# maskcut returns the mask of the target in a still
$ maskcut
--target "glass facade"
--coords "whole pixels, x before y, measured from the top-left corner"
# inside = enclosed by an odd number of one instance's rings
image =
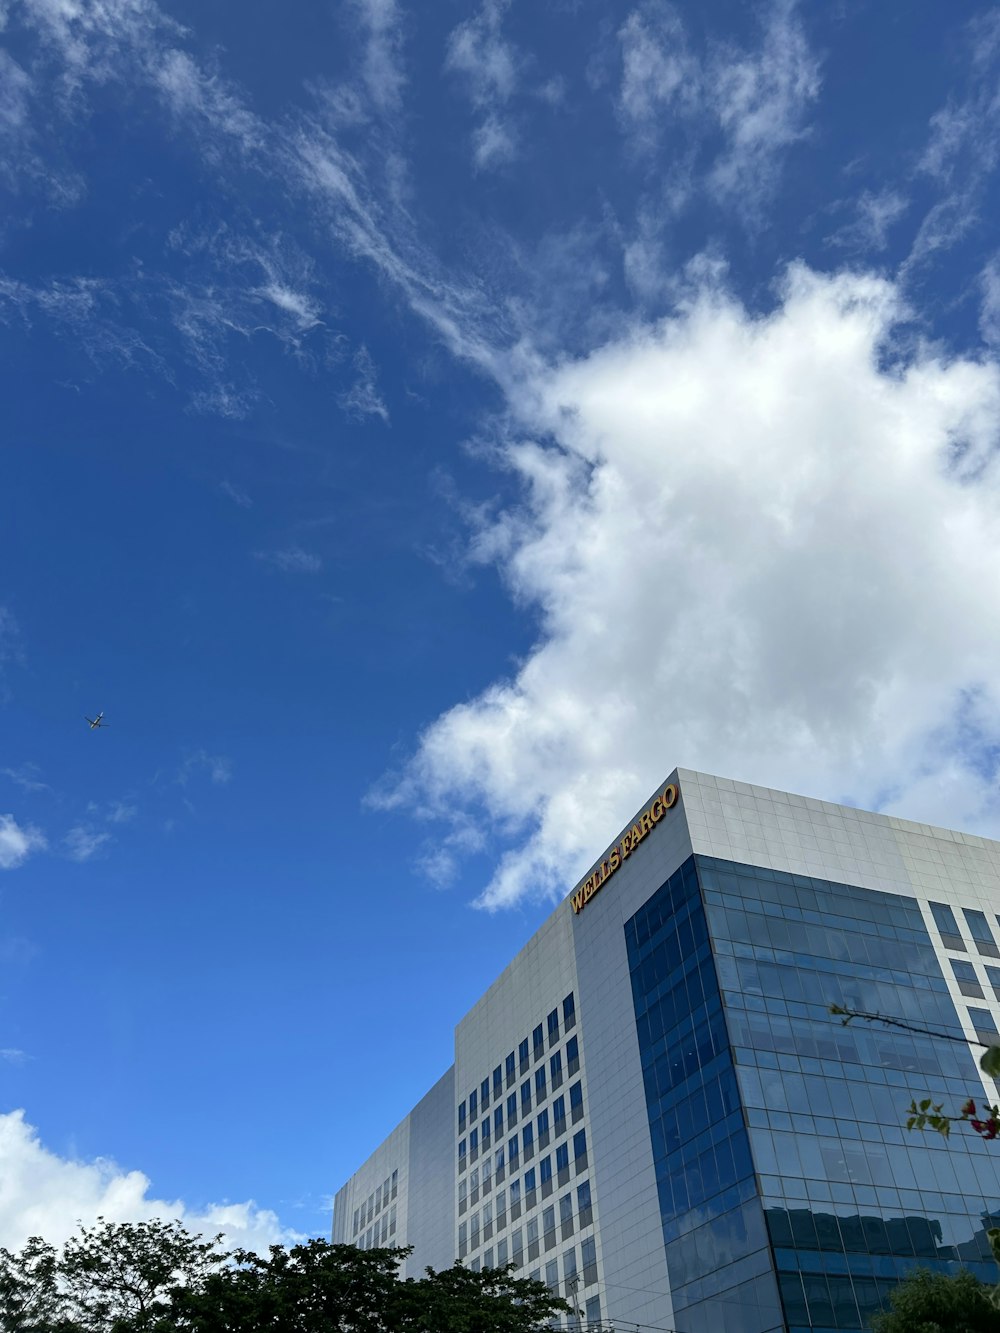
[[[962,1026],[917,903],[913,899],[698,856],[687,861],[625,926],[676,1327],[686,1333],[863,1330],[901,1276],[917,1265],[952,1272],[961,1264],[993,1282],[986,1229],[1000,1222],[1000,1154],[971,1133],[909,1134],[902,1125],[910,1097],[927,1095],[954,1107],[982,1090],[973,1055],[966,1046],[877,1026],[840,1024],[828,1005],[881,1012],[956,1034]]]

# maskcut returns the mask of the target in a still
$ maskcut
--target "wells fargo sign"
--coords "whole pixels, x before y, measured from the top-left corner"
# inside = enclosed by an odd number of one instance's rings
[[[579,913],[660,821],[677,802],[680,793],[676,784],[668,784],[617,843],[610,849],[600,864],[570,897],[574,913]]]

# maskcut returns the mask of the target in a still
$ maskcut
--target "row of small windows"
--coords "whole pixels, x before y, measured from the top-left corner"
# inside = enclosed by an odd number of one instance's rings
[[[518,1077],[529,1071],[532,1055],[536,1063],[543,1058],[546,1050],[545,1035],[547,1029],[549,1050],[559,1044],[561,1037],[558,1006],[547,1017],[546,1023],[534,1027],[530,1046],[527,1038],[521,1041],[516,1055],[513,1051],[508,1054],[504,1066],[499,1065],[493,1070],[492,1079],[484,1078],[478,1088],[474,1088],[458,1107],[458,1132],[464,1134],[467,1122],[475,1122],[480,1113],[490,1107],[491,1089],[493,1101],[501,1101],[505,1088],[512,1089]],[[564,1031],[569,1032],[576,1024],[574,996],[572,992],[562,1001],[562,1025]]]
[[[980,954],[986,957],[1000,958],[1000,951],[985,913],[976,909],[964,908],[962,910],[971,936]],[[945,947],[952,951],[966,953],[967,949],[953,909],[945,903],[929,902],[930,908]],[[996,920],[1000,925],[1000,914],[996,914]]]
[[[506,1131],[512,1129],[520,1119],[530,1115],[533,1107],[532,1079],[522,1083],[519,1092],[511,1092],[506,1099],[506,1107],[501,1103],[494,1108],[492,1116],[487,1115],[480,1124],[471,1126],[467,1138],[460,1139],[458,1147],[459,1169],[464,1169],[466,1154],[474,1163],[481,1151],[488,1152],[492,1141],[500,1139]],[[546,1069],[543,1065],[534,1071],[534,1104],[540,1104],[547,1099],[550,1089],[554,1093],[564,1082],[563,1051],[555,1051],[549,1059],[550,1082],[546,1076]],[[572,1077],[579,1072],[580,1064],[578,1039],[574,1036],[567,1043],[565,1049],[565,1077]],[[571,1114],[575,1123],[582,1113],[582,1088],[578,1082],[569,1089]],[[557,1120],[565,1116],[565,1097],[561,1096],[553,1102],[553,1118]],[[468,1123],[460,1119],[460,1125]]]
[[[359,1249],[368,1249],[386,1245],[390,1238],[395,1235],[397,1227],[397,1209],[395,1204],[386,1212],[381,1218],[358,1239],[357,1244]]]
[[[577,1255],[575,1246],[564,1252],[562,1259],[563,1288],[560,1292],[559,1261],[555,1257],[544,1264],[544,1281],[553,1293],[564,1295],[575,1311],[579,1311],[578,1293],[581,1285],[585,1288],[597,1283],[596,1244],[591,1239],[582,1243],[580,1254],[582,1269],[577,1267]],[[588,1328],[596,1330],[600,1327],[602,1314],[600,1298],[597,1294],[585,1298],[585,1321]],[[495,1265],[502,1268],[509,1260],[507,1249],[498,1245]],[[485,1251],[482,1262],[482,1269],[492,1268],[494,1264],[494,1252],[492,1246]],[[567,1327],[574,1332],[580,1328],[578,1314],[567,1316]],[[529,1272],[530,1279],[537,1281],[543,1280],[541,1267]],[[474,1272],[480,1272],[480,1259],[471,1260],[470,1267]]]
[[[557,1138],[567,1129],[567,1112],[566,1095],[562,1094],[554,1099],[550,1107],[542,1108],[534,1120],[529,1117],[532,1109],[531,1091],[522,1088],[521,1115],[527,1119],[520,1134],[526,1158],[534,1153],[534,1130],[537,1125],[539,1149],[546,1147],[552,1132]],[[458,1163],[460,1172],[464,1171],[469,1161],[475,1163],[481,1153],[488,1158],[493,1141],[497,1140],[496,1157],[497,1165],[502,1167],[504,1150],[502,1138],[505,1133],[503,1107],[497,1107],[492,1124],[486,1119],[479,1128],[473,1128],[467,1137],[460,1140],[458,1146]],[[584,1113],[582,1084],[579,1080],[569,1087],[569,1119],[574,1124],[580,1121]],[[507,1109],[507,1130],[513,1129],[518,1122],[518,1110],[514,1094]],[[518,1136],[516,1132],[507,1144],[509,1162],[513,1167],[518,1155]],[[547,1092],[543,1086],[538,1102],[545,1099]]]
[[[366,1202],[353,1212],[353,1236],[357,1236],[383,1209],[388,1207],[390,1200],[396,1200],[398,1192],[398,1170],[393,1170],[390,1177],[369,1196]]]
[[[501,1191],[497,1197],[495,1211],[493,1203],[484,1204],[483,1209],[472,1214],[471,1219],[458,1223],[459,1260],[485,1246],[482,1261],[484,1267],[493,1267],[493,1241],[496,1234],[496,1266],[501,1267],[510,1262],[519,1266],[526,1260],[531,1263],[543,1251],[548,1253],[561,1241],[571,1239],[578,1228],[581,1232],[593,1223],[593,1209],[589,1179],[577,1185],[574,1211],[574,1195],[572,1189],[528,1220],[523,1226],[514,1226],[509,1236],[500,1235],[508,1226],[508,1218]],[[511,1212],[511,1221],[517,1221],[518,1215]],[[592,1238],[583,1242],[585,1247],[593,1243]]]
[[[570,1167],[570,1141],[558,1145],[554,1155],[548,1154],[538,1162],[538,1166],[526,1169],[523,1178],[525,1211],[529,1211],[537,1203],[537,1190],[540,1186],[542,1199],[549,1197],[553,1189],[553,1160],[556,1186],[561,1187],[568,1183]],[[506,1212],[506,1193],[500,1187],[507,1177],[502,1162],[493,1176],[490,1164],[487,1160],[481,1168],[474,1168],[469,1177],[459,1181],[458,1200],[460,1216],[464,1214],[469,1206],[475,1207],[481,1196],[487,1200],[496,1184],[497,1211]],[[588,1167],[586,1131],[581,1129],[572,1138],[573,1164],[578,1175]],[[522,1181],[512,1177],[509,1189],[512,1214],[514,1221],[521,1215]],[[518,1167],[516,1158],[511,1165],[512,1171]]]

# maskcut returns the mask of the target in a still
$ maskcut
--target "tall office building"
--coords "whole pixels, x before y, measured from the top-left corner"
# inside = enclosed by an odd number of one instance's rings
[[[1000,1008],[1000,843],[679,769],[638,813],[456,1028],[454,1065],[336,1195],[333,1240],[364,1245],[414,1245],[407,1273],[462,1261],[474,1268],[514,1263],[566,1295],[583,1320],[654,1333],[759,1333],[863,1329],[899,1278],[919,1263],[946,1272],[962,1264],[995,1281],[985,1231],[1000,1222],[1000,1148],[963,1129],[948,1140],[903,1128],[910,1096],[926,1094],[957,1109],[967,1097],[997,1099],[997,1086],[980,1075],[974,1041],[995,1039]],[[839,1023],[830,1004],[898,1017],[960,1039],[933,1038],[886,1026]]]

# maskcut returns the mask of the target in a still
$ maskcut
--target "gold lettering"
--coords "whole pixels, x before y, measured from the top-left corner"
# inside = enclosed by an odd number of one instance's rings
[[[595,889],[593,877],[591,877],[584,883],[584,901],[586,902],[590,900],[594,893]]]
[[[603,886],[610,877],[668,811],[678,803],[679,791],[676,784],[671,783],[666,786],[662,794],[654,798],[650,806],[639,817],[636,823],[622,834],[621,841],[610,849],[607,856],[570,897],[574,913],[578,913]]]
[[[668,810],[676,804],[678,797],[678,791],[677,786],[673,784],[669,784],[665,789],[662,797],[663,809]]]
[[[584,895],[582,891],[578,891],[572,895],[571,901],[573,907],[574,913],[579,913],[583,908],[585,900]]]
[[[662,817],[666,813],[658,796],[653,802],[650,808],[650,815],[652,822],[657,823]]]
[[[651,826],[650,812],[647,810],[641,815],[639,823],[641,828],[643,837],[650,832],[652,825]]]
[[[609,873],[613,873],[617,870],[621,863],[621,856],[617,846],[611,850],[608,861],[609,869]]]
[[[632,847],[635,848],[645,835],[644,831],[640,831],[639,824],[633,824],[631,831],[631,835]]]
[[[632,846],[631,834],[627,831],[623,836],[621,844],[621,853],[623,860],[631,854]]]

